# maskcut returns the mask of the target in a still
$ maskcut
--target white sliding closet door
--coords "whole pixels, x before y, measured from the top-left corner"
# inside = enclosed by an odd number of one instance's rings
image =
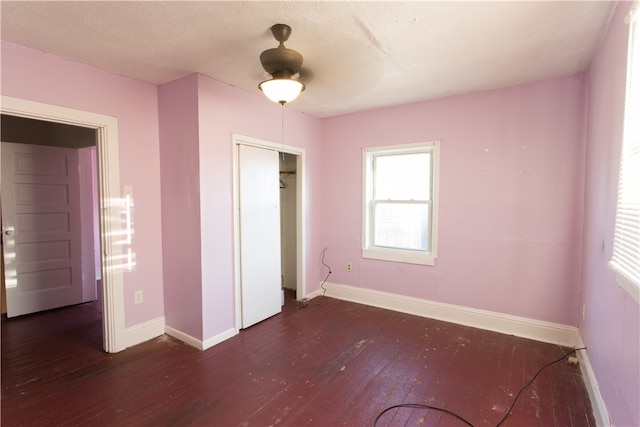
[[[239,145],[239,178],[240,255],[242,328],[246,328],[267,318],[281,311],[281,274],[279,170],[278,152],[246,145]]]

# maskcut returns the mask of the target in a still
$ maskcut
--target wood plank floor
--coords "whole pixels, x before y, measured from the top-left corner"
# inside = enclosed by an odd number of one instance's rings
[[[323,297],[314,298],[306,308],[300,308],[289,296],[283,312],[206,351],[200,351],[170,337],[161,337],[113,355],[101,352],[101,317],[99,304],[93,303],[2,321],[1,412],[3,426],[303,426],[371,426],[382,409],[400,403],[419,403],[441,407],[455,412],[476,426],[495,426],[507,410],[519,389],[545,364],[564,355],[567,348]],[[579,367],[563,361],[544,370],[530,387],[524,391],[503,426],[596,426]],[[377,426],[464,426],[463,422],[439,411],[402,407],[382,415]]]

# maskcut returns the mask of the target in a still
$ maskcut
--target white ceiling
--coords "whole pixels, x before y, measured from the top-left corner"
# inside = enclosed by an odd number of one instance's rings
[[[286,46],[300,52],[304,58],[304,79],[308,89],[290,107],[318,117],[325,117],[385,106],[394,105],[575,74],[585,70],[607,27],[616,3],[605,1],[531,2],[435,1],[300,1],[198,1],[194,2],[126,1],[122,2],[4,1],[1,5],[1,39],[155,84],[162,84],[196,72],[259,95],[258,83],[268,77],[260,66],[259,55],[263,50],[278,46],[269,29],[274,23],[286,23],[294,29]]]

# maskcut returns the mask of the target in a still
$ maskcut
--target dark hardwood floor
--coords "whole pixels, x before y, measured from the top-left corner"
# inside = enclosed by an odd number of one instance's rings
[[[520,388],[545,364],[560,357],[570,349],[538,342],[318,296],[302,309],[289,297],[282,314],[273,317],[208,350],[202,352],[166,335],[113,355],[101,352],[101,317],[99,304],[93,303],[2,321],[1,412],[3,426],[333,426],[371,426],[382,409],[400,403],[421,403],[452,410],[476,426],[495,426],[505,413]],[[595,426],[594,417],[579,368],[564,361],[545,369],[523,393],[503,426]],[[464,426],[463,422],[436,410],[404,408],[392,410],[381,417],[377,426]]]

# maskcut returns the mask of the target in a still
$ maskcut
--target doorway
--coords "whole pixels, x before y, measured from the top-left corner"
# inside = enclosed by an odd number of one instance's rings
[[[297,156],[289,153],[281,152],[279,155],[279,168],[280,208],[281,278],[283,291],[292,292],[297,297],[297,258],[296,254],[297,244],[297,175],[296,171],[297,167]]]
[[[114,117],[10,97],[1,96],[0,113],[11,116],[33,119],[49,122],[72,125],[93,130],[95,135],[98,171],[98,188],[100,240],[100,261],[102,276],[103,349],[107,352],[113,353],[123,350],[127,347],[125,331],[124,309],[123,269],[120,261],[123,250],[118,239],[122,228],[119,220],[122,197],[120,193],[118,146],[118,120]]]
[[[301,300],[306,296],[305,269],[305,240],[303,219],[304,215],[304,162],[305,150],[301,148],[233,134],[234,217],[235,311],[236,334],[243,326],[242,309],[242,269],[250,267],[243,263],[241,248],[241,219],[240,214],[241,208],[239,179],[240,163],[240,146],[248,146],[275,152],[277,169],[276,178],[273,183],[276,189],[280,188],[280,201],[287,205],[285,213],[279,209],[279,225],[286,235],[286,243],[283,235],[279,233],[273,238],[279,240],[279,264],[281,276],[278,281],[277,292],[280,297],[283,287],[294,288],[297,300]],[[283,194],[288,189],[288,194]]]
[[[3,313],[11,317],[98,300],[96,280],[99,276],[99,246],[96,154],[95,150],[96,132],[92,129],[2,114],[0,118],[2,130],[2,186],[3,254],[4,267],[2,277]]]

